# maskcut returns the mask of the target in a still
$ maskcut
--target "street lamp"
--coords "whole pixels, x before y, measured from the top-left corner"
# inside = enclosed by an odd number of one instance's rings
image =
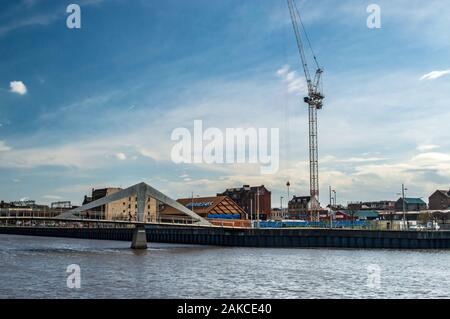
[[[406,228],[409,229],[409,222],[407,221],[406,214],[406,208],[405,195],[405,191],[409,190],[406,188],[405,187],[403,183],[402,185],[402,190],[401,194],[399,193],[397,193],[397,194],[402,196],[402,200],[403,218],[403,225],[406,225]]]
[[[289,201],[290,195],[290,184],[289,180],[286,184],[287,188],[287,197]]]
[[[260,190],[258,187],[256,194],[256,212],[257,228],[261,227],[260,226],[260,198],[261,192],[260,194]]]
[[[336,197],[336,190],[332,190],[332,191],[334,195],[333,200],[334,198],[334,206],[336,207],[337,206]]]
[[[290,198],[290,184],[289,180],[286,184],[287,188],[287,203],[288,201],[287,208],[287,217],[289,220],[290,212],[289,206]]]

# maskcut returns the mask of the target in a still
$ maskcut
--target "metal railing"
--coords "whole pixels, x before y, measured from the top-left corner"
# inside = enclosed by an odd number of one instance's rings
[[[63,220],[56,218],[61,212],[58,210],[16,210],[0,209],[0,227],[4,226],[29,227],[60,227],[75,228],[79,227],[98,228],[109,228],[134,227],[137,223],[135,215],[131,219],[124,216],[117,217],[111,220],[105,220],[103,212],[95,211],[90,211],[80,214],[76,220],[67,219]],[[211,220],[213,227],[232,228],[308,228],[335,229],[373,230],[380,231],[432,231],[441,230],[450,231],[449,227],[436,227],[436,221],[429,223],[422,223],[414,221],[405,222],[400,220],[367,220],[363,221],[357,220],[337,221],[339,220],[317,222],[295,221],[254,221],[250,225],[250,221],[239,223],[233,223],[228,220],[219,221]],[[188,218],[163,216],[146,216],[144,223],[153,224],[176,225],[196,225],[196,220]]]

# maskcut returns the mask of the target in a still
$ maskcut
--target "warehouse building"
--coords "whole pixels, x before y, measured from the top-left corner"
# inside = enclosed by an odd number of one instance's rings
[[[250,226],[247,213],[235,202],[229,196],[216,196],[214,197],[206,197],[186,198],[178,199],[177,202],[178,202],[202,217],[209,220],[212,224],[225,226],[246,227]],[[166,206],[161,209],[161,220],[166,221],[179,221],[187,218],[182,214],[177,210],[168,206]]]
[[[404,207],[406,211],[420,211],[427,210],[427,204],[420,198],[399,198],[396,203],[395,206],[395,210],[398,211],[403,211]]]

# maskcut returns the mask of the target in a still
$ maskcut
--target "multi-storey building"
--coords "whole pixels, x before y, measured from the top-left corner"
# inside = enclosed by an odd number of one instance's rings
[[[94,208],[86,213],[103,219],[112,220],[126,220],[131,221],[136,220],[137,208],[137,196],[132,196],[127,198],[126,198]],[[157,221],[159,208],[156,200],[152,198],[148,198],[146,202],[144,213],[144,220],[150,222]],[[83,205],[115,193],[121,190],[121,188],[111,188],[96,189],[92,189],[92,193],[91,196],[85,196],[83,203]]]
[[[270,214],[272,209],[271,204],[271,193],[264,185],[256,186],[244,185],[243,187],[237,188],[230,188],[222,193],[217,194],[217,196],[228,196],[235,202],[248,214],[249,218],[255,220],[259,217],[260,220],[266,220]]]

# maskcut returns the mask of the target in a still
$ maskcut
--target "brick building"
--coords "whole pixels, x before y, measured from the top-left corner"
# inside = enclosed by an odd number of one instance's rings
[[[429,198],[429,209],[432,210],[450,210],[450,190],[436,190]]]
[[[271,204],[271,193],[264,185],[258,186],[253,186],[245,185],[240,188],[228,188],[225,192],[216,194],[219,196],[228,196],[242,208],[248,215],[250,219],[256,220],[259,211],[259,216],[260,220],[266,220],[270,214],[272,209]]]

